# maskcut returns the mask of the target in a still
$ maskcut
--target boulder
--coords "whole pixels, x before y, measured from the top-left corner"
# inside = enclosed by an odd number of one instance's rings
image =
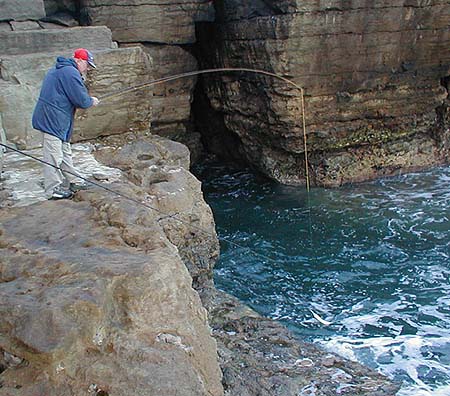
[[[113,39],[120,42],[149,42],[171,44],[189,44],[195,42],[195,21],[212,21],[214,17],[214,11],[213,2],[209,0],[183,0],[173,3],[162,1],[149,2],[145,0],[105,0],[100,2],[96,0],[85,0],[81,9],[81,14],[84,19],[84,23],[90,25],[106,25],[113,31]]]
[[[0,0],[0,21],[7,20],[15,20],[17,21],[31,19],[39,19],[45,17],[45,13],[44,2],[43,0]]]
[[[447,140],[448,127],[439,125],[437,111],[448,97],[448,92],[441,82],[450,74],[450,4],[441,2],[423,3],[415,1],[377,1],[369,4],[363,1],[341,2],[294,1],[241,3],[233,0],[226,0],[218,9],[218,24],[203,24],[201,28],[202,55],[201,68],[218,67],[245,67],[273,72],[292,80],[305,90],[305,117],[310,174],[314,184],[335,186],[348,182],[363,180],[436,165],[448,161],[449,152],[442,143]],[[210,117],[203,122],[205,137],[218,152],[230,141],[236,146],[228,152],[238,153],[263,172],[278,181],[289,184],[305,184],[305,147],[301,96],[299,90],[282,81],[249,73],[236,74],[217,77],[211,76],[204,80],[205,99],[198,110],[202,117],[209,113]],[[213,131],[208,131],[207,125],[220,125]],[[377,158],[383,152],[387,157]]]

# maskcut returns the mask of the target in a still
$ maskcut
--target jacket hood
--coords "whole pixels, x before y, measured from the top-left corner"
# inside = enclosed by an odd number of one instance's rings
[[[59,56],[56,61],[56,63],[55,67],[58,69],[62,68],[63,67],[71,66],[77,68],[77,65],[75,61],[71,58],[67,58],[60,56]]]

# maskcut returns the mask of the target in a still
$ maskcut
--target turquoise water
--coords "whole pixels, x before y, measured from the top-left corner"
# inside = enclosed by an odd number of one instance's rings
[[[282,322],[301,337],[320,344],[325,348],[369,366],[404,383],[399,395],[429,396],[450,395],[450,167],[439,168],[429,172],[404,175],[384,180],[332,189],[313,188],[308,195],[304,188],[281,186],[248,171],[235,169],[213,162],[197,168],[196,173],[202,181],[205,198],[213,209],[219,236],[230,241],[221,243],[221,257],[216,267],[215,282],[218,287],[236,296],[262,314]]]

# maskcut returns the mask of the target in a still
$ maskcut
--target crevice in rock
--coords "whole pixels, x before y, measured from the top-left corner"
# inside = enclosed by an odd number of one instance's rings
[[[209,89],[220,89],[213,83],[224,76],[222,75],[200,75],[194,90],[192,107],[193,121],[196,129],[201,135],[201,142],[207,154],[213,154],[225,161],[231,161],[243,165],[248,165],[240,151],[242,146],[241,139],[226,126],[225,113],[215,110],[207,93]],[[219,67],[220,62],[217,58],[220,51],[219,49],[220,45],[223,41],[220,34],[215,27],[215,23],[206,22],[196,23],[196,31],[197,43],[191,48],[191,52],[197,60],[200,70]]]
[[[450,98],[450,75],[448,76],[444,76],[446,77],[441,78],[440,83],[446,90],[448,95],[447,94],[447,98]]]
[[[216,13],[218,22],[224,22],[226,14],[227,16],[226,20],[232,20],[236,21],[241,20],[249,20],[254,18],[279,15],[286,13],[288,9],[292,9],[293,4],[290,5],[283,2],[280,5],[278,1],[268,0],[252,0],[243,2],[241,1],[220,0],[215,2]]]
[[[241,144],[240,140],[238,136],[229,131],[226,127],[223,114],[214,110],[211,105],[206,93],[206,86],[207,82],[205,78],[200,77],[197,83],[194,93],[194,99],[192,107],[196,129],[200,132],[203,145],[208,153],[216,155],[225,160],[233,160],[242,162],[242,158],[239,154],[239,148]]]
[[[64,0],[60,1],[52,0],[44,0],[46,15],[47,16],[40,21],[46,22],[50,22],[69,27],[74,26],[74,22],[76,22],[76,25],[81,24],[81,10],[82,12],[81,0]]]
[[[0,348],[0,374],[10,368],[14,368],[21,367],[28,364],[26,360],[12,354]],[[0,389],[1,387],[1,381],[0,383]]]

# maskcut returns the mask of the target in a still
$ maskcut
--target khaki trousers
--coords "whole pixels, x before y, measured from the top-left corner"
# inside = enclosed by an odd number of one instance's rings
[[[72,152],[70,143],[64,142],[58,138],[47,133],[43,133],[43,160],[48,163],[60,168],[59,170],[51,166],[45,165],[43,170],[44,178],[44,187],[47,198],[51,197],[55,188],[64,187],[69,187],[70,183],[76,181],[77,177],[74,175],[83,176],[80,172],[74,168],[72,158]],[[73,175],[67,172],[73,173]]]

